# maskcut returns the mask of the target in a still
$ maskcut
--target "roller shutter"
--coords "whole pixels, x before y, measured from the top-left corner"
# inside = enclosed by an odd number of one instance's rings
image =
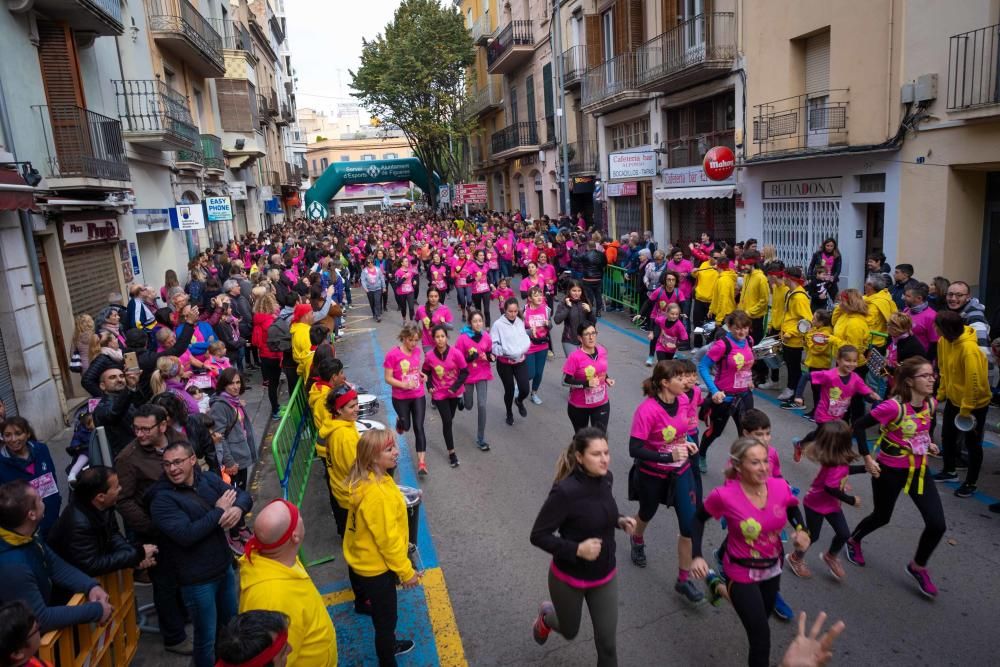
[[[826,94],[830,87],[830,33],[827,31],[806,39],[806,62],[805,91],[809,97]]]
[[[70,301],[72,305],[73,315],[85,313],[95,316],[108,304],[108,293],[120,291],[119,268],[114,245],[100,245],[82,248],[67,248],[62,251],[64,268],[69,290]]]
[[[18,415],[16,400],[11,376],[7,358],[7,354],[2,331],[0,331],[0,396],[5,406],[7,416],[13,416]]]

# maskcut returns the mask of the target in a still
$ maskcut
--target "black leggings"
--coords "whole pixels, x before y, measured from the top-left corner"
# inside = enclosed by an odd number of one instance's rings
[[[426,408],[426,397],[422,396],[414,399],[402,399],[392,398],[391,402],[397,415],[397,422],[398,428],[405,432],[413,428],[415,440],[415,446],[417,453],[426,452],[426,437],[424,427]]]
[[[472,293],[472,303],[474,308],[482,313],[484,317],[486,327],[489,327],[491,323],[491,316],[489,311],[490,301],[490,292],[484,292],[478,294]]]
[[[412,292],[405,294],[396,294],[396,299],[401,315],[404,320],[409,319],[413,319],[415,316],[415,300],[414,293]]]
[[[742,430],[741,421],[744,411],[754,408],[753,395],[749,391],[741,395],[734,396],[730,403],[711,404],[709,415],[709,424],[702,436],[699,451],[700,457],[707,457],[707,450],[714,440],[721,436],[730,417],[736,427],[738,435]],[[706,399],[711,402],[711,396]]]
[[[380,667],[395,667],[397,663],[395,657],[395,647],[396,641],[395,632],[397,621],[397,595],[396,591],[397,575],[391,571],[372,577],[366,577],[356,573],[353,569],[349,568],[349,578],[355,594],[356,607],[369,603],[374,632],[375,649]]]
[[[945,519],[935,481],[924,473],[923,494],[918,494],[920,471],[916,470],[908,493],[924,520],[925,526],[919,539],[917,549],[913,560],[919,567],[925,567],[946,529]],[[889,523],[898,497],[905,485],[908,472],[907,468],[894,468],[882,465],[880,476],[872,479],[873,499],[873,511],[858,524],[850,538],[859,542],[866,536]]]
[[[835,557],[843,546],[850,537],[850,530],[842,510],[827,514],[822,514],[805,506],[805,514],[806,524],[810,534],[812,543],[816,543],[819,538],[824,519],[830,524],[834,531],[835,535],[827,552]]]
[[[299,378],[296,366],[287,366],[282,368],[288,385],[288,393],[290,397],[293,392],[297,382],[298,382]]]
[[[575,433],[581,429],[589,425],[600,429],[606,433],[610,415],[610,401],[592,408],[583,408],[567,404],[567,412]]]
[[[802,374],[801,366],[803,354],[803,348],[792,347],[785,345],[782,348],[782,356],[787,369],[787,381],[786,388],[790,389],[793,393],[795,392]]]
[[[528,396],[530,392],[529,375],[526,361],[515,364],[510,364],[498,362],[496,366],[497,373],[504,387],[504,403],[507,416],[512,415],[512,406],[514,395],[515,380],[518,391],[518,403],[523,402]]]
[[[976,485],[983,461],[983,449],[982,445],[989,405],[971,411],[971,415],[975,420],[975,426],[973,430],[967,433],[963,433],[956,427],[954,422],[960,411],[959,407],[949,400],[945,400],[941,434],[943,463],[943,471],[954,472],[956,468],[963,440],[968,454],[968,467],[965,482],[971,485]]]
[[[458,398],[450,398],[441,400],[433,399],[433,404],[437,408],[442,424],[442,430],[447,450],[451,454],[454,450],[453,421],[457,410]]]
[[[770,579],[755,583],[746,584],[730,582],[728,590],[731,602],[745,629],[749,642],[748,663],[749,667],[768,667],[770,663],[770,632],[768,620],[773,610],[780,587],[780,574]]]
[[[281,372],[281,360],[273,358],[261,357],[261,364],[262,378],[268,382],[268,397],[270,404],[272,414],[277,413],[279,409],[278,397]]]

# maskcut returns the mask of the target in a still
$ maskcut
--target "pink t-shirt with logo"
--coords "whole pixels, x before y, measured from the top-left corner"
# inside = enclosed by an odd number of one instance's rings
[[[904,312],[910,316],[913,324],[912,329],[912,333],[922,345],[925,350],[929,350],[932,343],[936,343],[939,338],[934,322],[937,313],[931,307],[927,306],[918,313],[914,313],[911,308],[906,308]]]
[[[551,295],[555,294],[557,279],[556,270],[552,264],[546,264],[546,265],[538,267],[538,276],[544,287],[545,294]]]
[[[752,390],[753,386],[752,377],[752,368],[754,360],[753,350],[748,338],[741,341],[730,340],[731,349],[726,360],[722,361],[726,346],[724,340],[720,339],[710,346],[707,355],[716,363],[717,373],[715,382],[720,391],[728,393],[740,393]],[[743,346],[739,347],[742,341]]]
[[[398,282],[396,289],[396,293],[402,295],[413,293],[414,289],[412,279],[414,270],[410,269],[399,268],[394,274]]]
[[[519,282],[519,288],[522,298],[526,298],[531,288],[537,286],[544,288],[540,277],[537,273],[535,277],[530,276],[526,276]]]
[[[675,320],[671,322],[666,319],[666,313],[659,311],[653,314],[653,319],[659,328],[659,335],[656,340],[655,351],[671,354],[676,353],[679,342],[688,340],[688,335],[683,323],[681,320]]]
[[[541,306],[536,307],[532,306],[525,308],[523,318],[525,322],[525,327],[530,338],[538,339],[547,337],[549,333],[549,328],[548,326],[551,315],[550,311],[547,305],[543,302]],[[532,342],[528,349],[527,354],[535,353],[544,350],[548,350],[548,344]]]
[[[856,373],[850,373],[846,381],[841,377],[838,369],[834,368],[824,371],[813,371],[810,376],[810,381],[821,387],[820,398],[815,411],[815,420],[817,424],[843,419],[849,408],[852,397],[856,395],[866,395],[871,391],[865,382]]]
[[[444,323],[453,323],[453,316],[450,310],[446,305],[440,304],[434,309],[432,313],[427,313],[426,304],[417,307],[415,314],[415,321],[421,326],[421,343],[423,347],[430,347],[434,345],[432,333],[433,328],[438,325]]]
[[[452,274],[455,280],[456,287],[466,287],[468,284],[467,280],[469,271],[471,267],[472,263],[466,259],[462,260],[456,257],[452,259],[451,265],[452,269]]]
[[[834,513],[841,510],[841,500],[826,492],[825,487],[838,488],[843,492],[848,493],[847,479],[849,472],[849,465],[839,465],[837,466],[822,466],[812,483],[803,501],[804,506],[818,513],[826,515]]]
[[[488,293],[490,289],[488,278],[489,267],[485,264],[480,265],[474,261],[469,267],[469,278],[471,285],[473,294],[479,294]]]
[[[672,417],[664,404],[656,397],[648,397],[636,408],[633,418],[630,436],[644,441],[644,448],[661,453],[672,452],[686,447],[689,424],[689,403],[687,397],[682,395],[676,398],[676,412]],[[639,467],[644,473],[664,479],[670,473],[681,473],[689,467],[689,462],[686,458],[679,462],[663,463],[638,459]]]
[[[422,358],[422,349],[418,346],[407,356],[400,347],[395,347],[386,354],[383,364],[383,368],[391,370],[392,377],[397,381],[406,382],[416,382],[416,387],[412,389],[403,389],[396,387],[392,387],[392,398],[403,400],[424,397],[425,391],[420,379]]]
[[[606,348],[597,345],[595,357],[590,356],[579,347],[571,353],[564,364],[563,373],[570,376],[574,379],[588,381],[592,378],[597,378],[598,382],[596,387],[570,387],[568,403],[577,408],[593,408],[603,405],[609,401],[606,382],[608,365]]]
[[[460,396],[464,391],[464,384],[455,392],[451,392],[451,387],[456,381],[461,370],[467,368],[467,363],[461,351],[450,345],[443,360],[439,357],[436,349],[427,352],[423,366],[423,370],[430,379],[431,387],[431,396],[433,400],[443,400]]]
[[[482,381],[488,381],[493,379],[492,367],[489,360],[489,355],[492,349],[492,340],[488,332],[484,330],[478,344],[466,334],[461,334],[455,344],[455,348],[459,350],[468,364],[469,374],[465,385],[470,385]],[[469,352],[474,350],[474,356]]]
[[[928,452],[931,441],[930,427],[933,414],[936,406],[934,401],[927,400],[918,412],[908,403],[903,406],[905,411],[903,419],[885,433],[885,439],[905,449],[912,451],[914,458],[914,469],[920,469]],[[885,427],[898,421],[900,404],[897,399],[890,399],[880,403],[871,410],[871,416]],[[890,456],[884,452],[884,446],[880,449],[877,459],[880,464],[896,468],[910,468],[909,456]]]
[[[770,477],[767,481],[767,499],[764,508],[754,506],[744,492],[738,480],[729,480],[723,485],[713,490],[704,500],[704,508],[715,519],[726,517],[728,534],[726,552],[723,558],[725,573],[733,581],[739,583],[753,583],[770,579],[780,574],[782,549],[781,532],[787,522],[787,509],[798,504],[787,482],[780,478]],[[779,560],[774,566],[766,569],[749,568],[732,562],[731,558],[746,559]]]
[[[447,288],[447,283],[446,279],[447,273],[447,269],[444,265],[439,264],[429,266],[430,281],[429,279],[430,284],[442,291]]]
[[[698,431],[698,417],[699,409],[702,404],[704,399],[699,385],[694,385],[687,395],[688,401],[688,422],[689,426],[688,435],[696,435]]]

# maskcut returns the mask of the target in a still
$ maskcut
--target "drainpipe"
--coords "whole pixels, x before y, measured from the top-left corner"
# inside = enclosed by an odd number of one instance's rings
[[[561,23],[560,10],[561,0],[553,0],[553,21],[555,25],[554,36],[555,46],[552,50],[556,68],[556,81],[558,88],[559,107],[557,111],[561,137],[560,147],[561,151],[562,207],[564,214],[572,219],[570,199],[570,189],[568,157],[568,132],[566,114],[566,97],[565,92],[563,63],[561,47]]]

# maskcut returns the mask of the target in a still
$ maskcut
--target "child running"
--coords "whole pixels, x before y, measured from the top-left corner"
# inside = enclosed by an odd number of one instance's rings
[[[676,303],[670,303],[665,309],[655,308],[651,318],[655,324],[653,331],[649,332],[648,337],[651,341],[655,339],[655,356],[657,361],[670,360],[674,358],[678,348],[678,342],[688,340],[688,334],[681,317],[681,307]]]
[[[804,407],[804,393],[807,384],[811,384],[813,403],[813,409],[804,416],[809,419],[814,421],[815,408],[819,401],[820,386],[811,382],[811,376],[813,372],[825,371],[834,366],[834,360],[833,355],[841,341],[833,335],[831,312],[827,310],[818,310],[814,312],[810,330],[805,336],[805,347],[806,351],[804,362],[805,369],[797,386],[794,397],[790,404],[781,404],[784,409],[799,409]]]
[[[804,451],[806,456],[821,466],[804,499],[806,525],[813,542],[819,538],[824,519],[832,526],[835,535],[828,550],[820,556],[832,575],[839,581],[846,576],[838,555],[850,536],[850,530],[841,507],[841,502],[861,508],[861,497],[848,494],[847,475],[867,472],[864,464],[849,465],[859,457],[853,449],[851,429],[844,421],[836,420],[822,424],[817,430],[815,439]],[[796,550],[787,558],[790,570],[801,579],[813,576],[805,561],[805,550]]]

